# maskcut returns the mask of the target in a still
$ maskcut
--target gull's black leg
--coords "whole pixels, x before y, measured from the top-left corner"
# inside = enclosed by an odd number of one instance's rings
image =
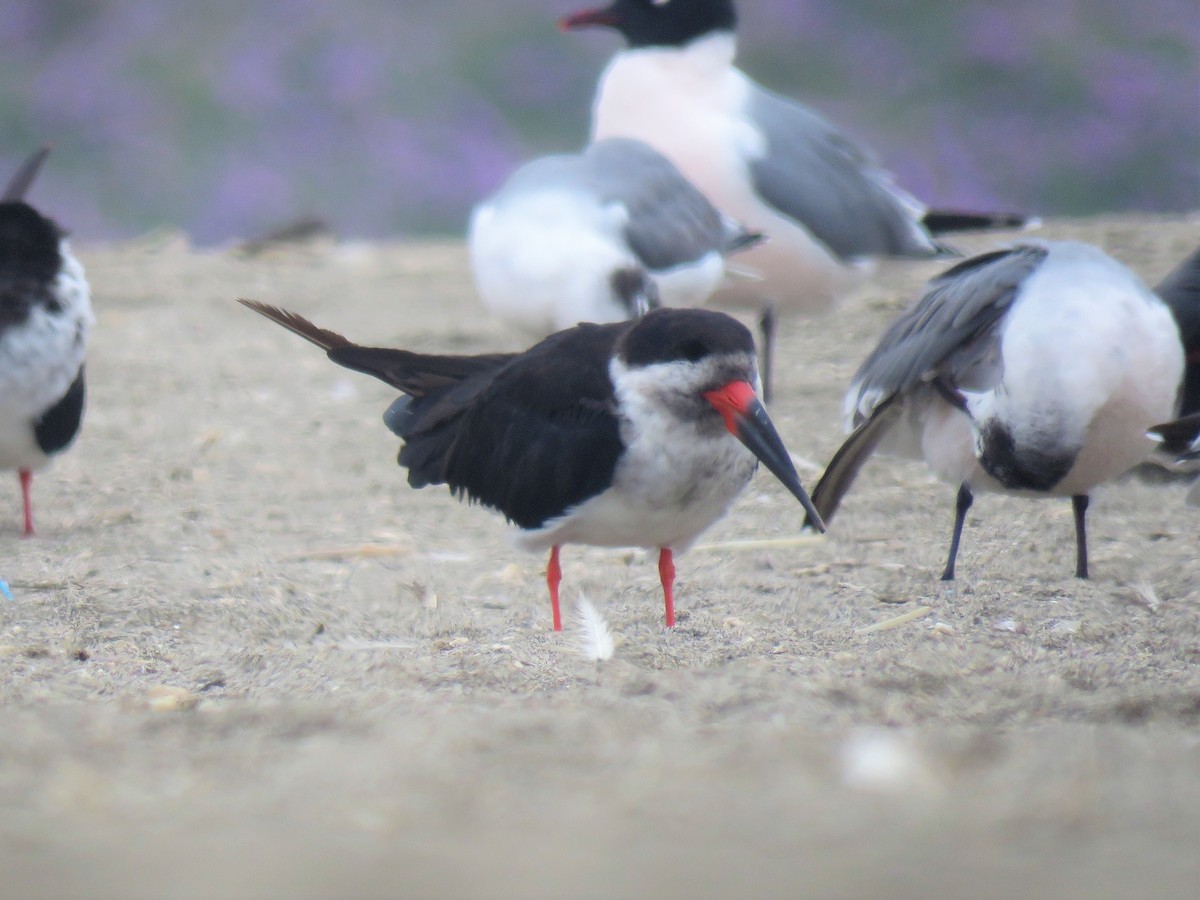
[[[762,340],[762,355],[761,378],[763,386],[763,398],[767,403],[771,400],[773,393],[773,375],[777,321],[777,314],[774,302],[769,300],[764,306],[760,314],[759,321],[760,332]]]
[[[1077,556],[1076,577],[1082,579],[1088,579],[1088,566],[1085,518],[1090,498],[1086,495],[1072,495],[1072,501],[1075,523],[1077,547]]]
[[[967,484],[961,484],[957,495],[955,523],[948,558],[945,569],[941,577],[942,581],[953,581],[955,576],[955,564],[966,515],[973,502],[973,496]]]

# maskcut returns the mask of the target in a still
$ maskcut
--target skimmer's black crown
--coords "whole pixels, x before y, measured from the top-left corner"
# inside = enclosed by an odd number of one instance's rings
[[[736,14],[733,0],[620,0],[615,0],[610,6],[573,15],[563,20],[562,25],[566,30],[594,26],[609,27],[621,33],[631,48],[640,48],[657,46],[672,47],[682,46],[704,35],[721,31],[732,32],[736,25]]]
[[[51,220],[42,216],[25,202],[0,202],[0,272],[9,277],[21,277],[34,279],[41,283],[47,283],[57,276],[62,264],[59,248],[61,233],[57,225]]]
[[[755,354],[754,342],[750,331],[738,321],[725,314],[709,310],[665,308],[651,311],[634,325],[621,339],[617,348],[618,355],[624,364],[632,368],[679,361],[697,362],[710,357],[731,354]]]

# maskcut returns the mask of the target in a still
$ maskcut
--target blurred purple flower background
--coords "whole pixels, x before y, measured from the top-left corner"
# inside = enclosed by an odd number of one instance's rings
[[[35,190],[34,200],[84,239],[120,238],[163,225],[183,227],[201,244],[245,237],[311,214],[348,236],[462,232],[469,208],[526,157],[582,145],[596,76],[620,42],[608,33],[559,34],[556,18],[599,0],[439,0],[261,0],[255,3],[124,0],[0,0],[0,178],[43,141],[56,144],[51,166]],[[1194,0],[1014,0],[962,3],[815,0],[763,0],[741,3],[740,64],[763,84],[803,100],[875,149],[902,185],[930,204],[999,207],[1046,214],[1084,214],[1117,210],[1188,211],[1200,208],[1200,20]]]

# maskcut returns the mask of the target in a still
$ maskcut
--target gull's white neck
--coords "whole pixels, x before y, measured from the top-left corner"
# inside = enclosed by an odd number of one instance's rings
[[[656,80],[675,79],[690,84],[700,80],[716,79],[724,77],[733,64],[736,53],[736,41],[733,32],[719,31],[698,38],[680,47],[656,46],[622,50],[612,59],[602,79],[602,84],[619,71],[623,77],[635,77],[639,75]]]
[[[700,38],[682,47],[652,47],[621,51],[613,58],[601,77],[593,108],[592,140],[610,137],[630,137],[649,143],[687,171],[681,161],[690,149],[697,147],[696,129],[724,128],[728,111],[737,109],[745,92],[744,78],[732,64],[735,48],[734,35],[728,32],[718,32]]]

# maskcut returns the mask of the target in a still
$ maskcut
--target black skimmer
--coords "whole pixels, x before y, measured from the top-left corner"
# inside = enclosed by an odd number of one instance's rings
[[[724,515],[761,461],[796,497],[821,530],[820,518],[802,487],[789,456],[756,393],[755,347],[749,331],[734,319],[713,311],[658,309],[635,321],[601,325],[582,324],[552,335],[525,352],[471,356],[434,355],[359,346],[290,312],[245,299],[238,301],[324,349],[333,362],[376,377],[403,392],[385,413],[385,424],[405,441],[398,456],[413,488],[445,483],[452,494],[496,509],[520,529],[519,544],[530,550],[550,550],[547,574],[555,631],[561,630],[559,548],[564,544],[658,548],[667,627],[674,626],[673,554],[687,549],[699,534]]]
[[[84,363],[88,336],[93,320],[89,290],[82,267],[71,253],[63,230],[23,200],[50,149],[46,146],[27,159],[0,196],[0,468],[18,470],[22,490],[25,537],[34,534],[31,493],[32,473],[72,443],[81,423],[85,397]]]
[[[578,154],[541,157],[519,168],[496,194],[479,204],[472,213],[468,243],[475,282],[485,304],[497,314],[542,336],[581,322],[609,323],[636,317],[657,306],[693,306],[702,304],[726,277],[726,257],[762,240],[719,212],[666,158],[639,140],[614,139],[597,142]]]
[[[862,465],[876,448],[923,459],[941,479],[958,486],[955,524],[943,580],[952,580],[964,520],[976,490],[1001,491],[1032,497],[1072,497],[1077,541],[1076,577],[1088,577],[1085,518],[1090,490],[1146,459],[1155,447],[1145,436],[1151,426],[1172,416],[1184,365],[1178,330],[1165,304],[1136,275],[1095,247],[1077,242],[1038,242],[989,253],[962,262],[931,281],[924,296],[890,326],[856,373],[845,402],[852,433],[835,456],[813,492],[813,502],[826,520],[831,518]]]
[[[810,109],[761,87],[734,66],[736,14],[733,0],[615,0],[609,6],[570,15],[559,22],[564,30],[603,26],[618,31],[627,43],[602,73],[593,107],[592,138],[625,137],[643,140],[668,157],[719,209],[770,239],[738,260],[762,280],[732,282],[718,293],[718,300],[767,306],[763,327],[768,362],[775,305],[810,313],[826,311],[882,257],[924,258],[955,254],[935,241],[935,235],[951,231],[1025,227],[1030,221],[1020,216],[931,211],[897,186],[872,155]],[[764,380],[769,384],[769,366],[764,364]]]
[[[1186,416],[1200,411],[1200,248],[1186,259],[1156,286],[1155,290],[1172,311],[1180,331],[1186,358],[1184,381],[1180,401],[1180,416]]]

